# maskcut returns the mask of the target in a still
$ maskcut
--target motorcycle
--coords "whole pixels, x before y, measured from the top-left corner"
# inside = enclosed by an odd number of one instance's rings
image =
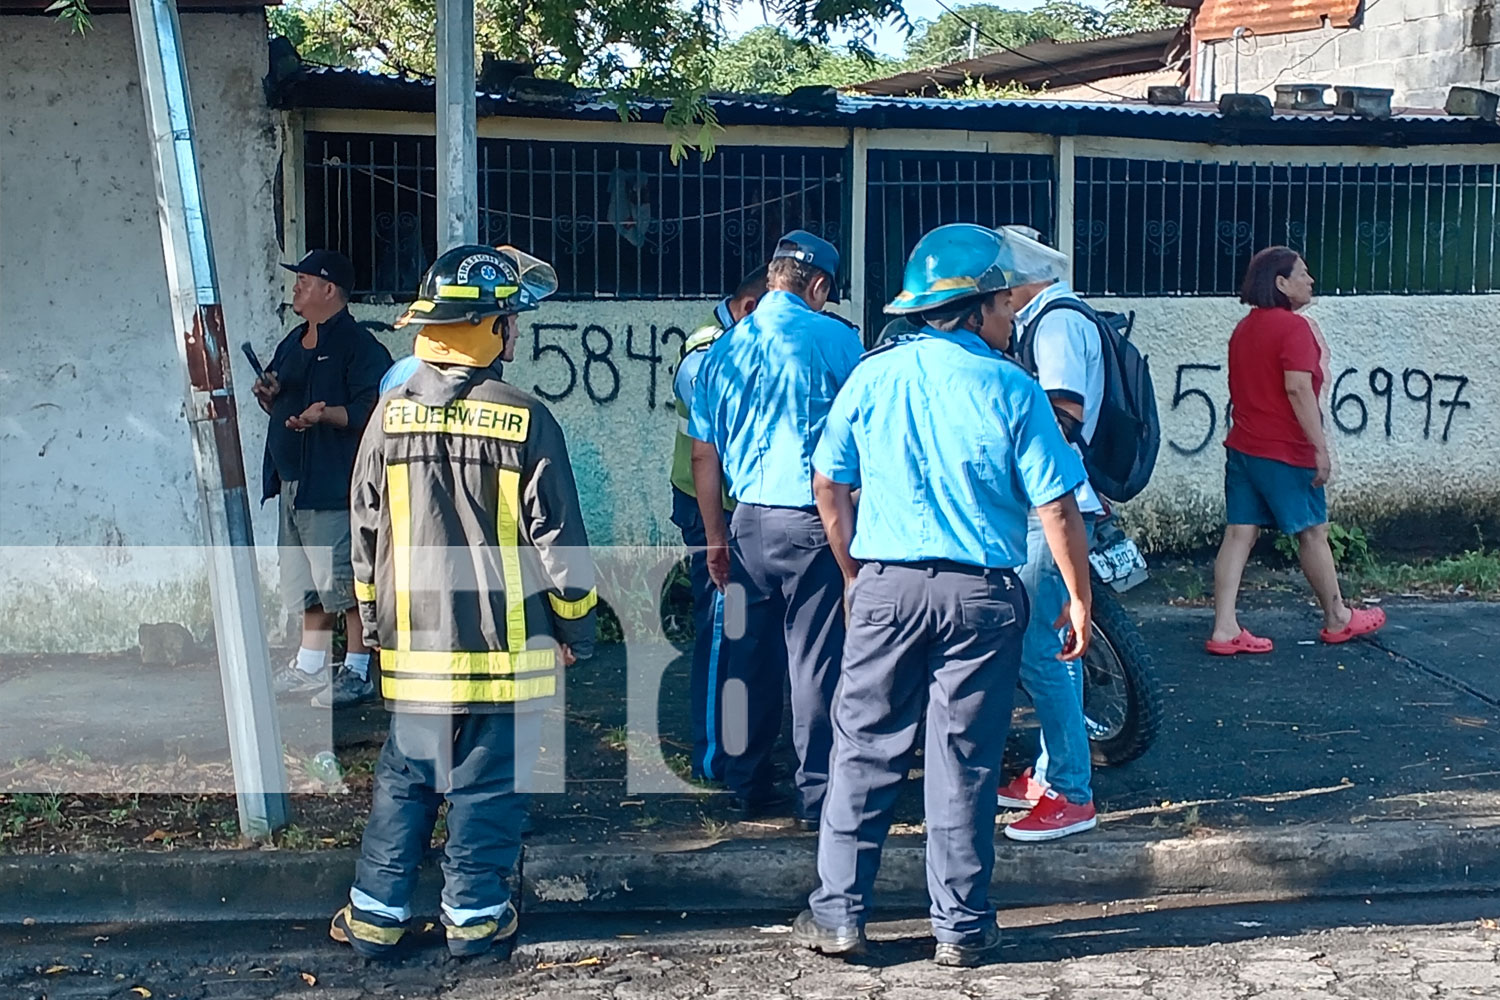
[[[1150,573],[1140,549],[1120,528],[1108,509],[1095,521],[1095,537],[1089,556],[1093,597],[1091,646],[1084,658],[1084,711],[1094,763],[1103,766],[1121,765],[1142,756],[1155,739],[1163,716],[1162,695],[1152,656],[1133,616],[1116,597],[1148,579]]]

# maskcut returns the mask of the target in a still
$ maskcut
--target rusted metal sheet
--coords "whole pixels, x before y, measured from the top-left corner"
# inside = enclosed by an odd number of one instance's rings
[[[200,305],[194,312],[192,329],[185,335],[186,354],[191,385],[195,390],[209,392],[226,388],[225,369],[227,354],[227,336],[221,306],[215,303]]]
[[[1361,0],[1203,0],[1194,20],[1194,32],[1198,41],[1210,41],[1231,38],[1236,28],[1244,27],[1255,35],[1264,36],[1320,29],[1326,16],[1331,27],[1346,28],[1352,25],[1360,9]]]
[[[221,485],[227,491],[244,489],[246,485],[246,475],[238,429],[236,406],[234,398],[228,394],[214,397],[210,407],[214,417],[214,434],[216,439]]]

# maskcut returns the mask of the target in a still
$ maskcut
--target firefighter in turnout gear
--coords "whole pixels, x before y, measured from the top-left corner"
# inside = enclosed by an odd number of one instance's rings
[[[441,802],[448,803],[441,920],[453,955],[476,955],[515,935],[518,919],[507,888],[519,856],[529,780],[540,746],[541,710],[559,693],[561,668],[593,654],[597,600],[593,568],[564,437],[554,417],[540,401],[502,381],[499,362],[512,359],[519,314],[557,290],[552,267],[514,248],[470,245],[444,252],[424,277],[418,298],[397,325],[417,325],[414,373],[382,394],[361,444],[353,475],[351,507],[355,587],[367,641],[381,649],[381,691],[393,717],[375,774],[372,806],[349,903],[335,915],[330,934],[366,958],[392,953],[411,919],[411,897]]]

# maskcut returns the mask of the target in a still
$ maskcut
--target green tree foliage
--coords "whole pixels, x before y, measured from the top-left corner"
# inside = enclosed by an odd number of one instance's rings
[[[46,12],[55,14],[59,21],[68,26],[71,32],[82,35],[92,28],[91,15],[85,0],[55,0],[46,8]]]
[[[1187,10],[1165,6],[1161,0],[1114,0],[1106,7],[1105,34],[1114,34],[1179,27],[1185,22]]]
[[[971,25],[978,24],[978,34],[974,37],[976,54],[987,54],[1002,46],[1016,47],[1047,39],[1066,41],[1081,39],[1097,32],[1097,24],[1086,26],[1078,22],[1086,18],[1100,19],[1097,11],[1078,4],[1049,4],[1030,11],[1011,10],[989,4],[973,4],[954,8],[957,13],[944,13],[935,20],[919,22],[917,30],[906,46],[907,61],[914,67],[936,66],[969,56],[972,31]]]
[[[710,84],[713,90],[752,93],[785,93],[799,86],[816,85],[842,87],[898,71],[900,61],[842,51],[795,38],[779,27],[763,26],[723,45],[716,51],[710,70]]]
[[[679,93],[699,91],[710,85],[725,41],[722,17],[744,0],[596,0],[582,5],[571,0],[475,0],[476,49],[537,66],[540,74],[587,85]],[[272,31],[290,39],[306,60],[431,75],[435,64],[435,0],[292,0],[270,12]],[[788,53],[802,65],[832,66],[840,60],[871,55],[866,42],[878,21],[906,24],[899,0],[767,0],[766,8],[786,30],[781,33],[801,53]],[[762,34],[741,49],[740,61],[748,65],[771,55],[779,40]],[[856,33],[848,52],[835,53],[825,45],[834,30]]]
[[[976,52],[985,53],[1047,39],[1069,41],[1180,23],[1185,12],[1163,6],[1161,0],[1112,0],[1102,10],[1074,0],[1054,0],[1027,12],[989,4],[969,4],[929,22],[909,23],[898,0],[765,0],[763,7],[777,26],[760,27],[734,40],[725,38],[723,16],[745,0],[597,0],[583,5],[570,0],[475,0],[476,49],[537,67],[537,75],[613,90],[625,115],[630,97],[643,94],[672,100],[666,121],[688,142],[710,150],[715,122],[703,96],[711,90],[782,94],[802,85],[847,86],[900,71],[948,62],[968,56],[972,22],[980,24]],[[435,67],[435,0],[288,0],[284,5],[267,9],[272,31],[292,41],[305,61],[430,76]],[[877,24],[909,33],[904,59],[877,58],[869,44]],[[971,82],[951,96],[990,97],[1024,92],[1012,84]],[[827,44],[835,31],[854,39],[838,49]]]
[[[986,54],[1004,47],[1013,48],[1043,40],[1065,42],[1180,25],[1187,14],[1184,10],[1163,6],[1162,0],[1112,0],[1101,9],[1069,0],[1054,0],[1027,12],[984,3],[953,7],[956,13],[945,13],[933,21],[920,21],[906,48],[907,63],[914,69],[960,60],[968,56],[972,39],[976,55]],[[977,34],[971,27],[978,24]]]

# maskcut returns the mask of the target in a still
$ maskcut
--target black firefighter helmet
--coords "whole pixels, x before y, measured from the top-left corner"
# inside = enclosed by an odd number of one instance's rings
[[[467,321],[476,324],[487,317],[535,310],[542,300],[555,293],[558,286],[555,270],[545,262],[510,246],[490,247],[472,244],[455,247],[440,255],[423,277],[417,299],[397,321],[395,326],[439,324]]]

